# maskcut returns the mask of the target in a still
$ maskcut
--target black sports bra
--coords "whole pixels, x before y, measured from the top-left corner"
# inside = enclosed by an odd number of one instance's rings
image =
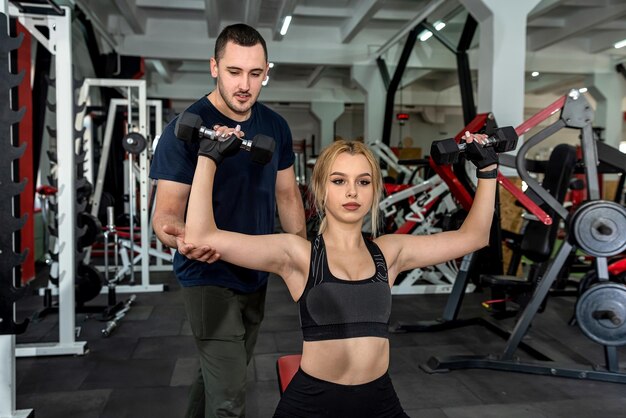
[[[300,319],[304,341],[316,341],[371,336],[388,338],[388,327],[391,310],[391,292],[389,287],[386,261],[378,246],[370,240],[365,239],[366,245],[374,261],[376,269],[374,276],[363,280],[349,281],[336,278],[330,273],[323,237],[319,234],[312,243],[310,269],[306,287],[299,301]]]

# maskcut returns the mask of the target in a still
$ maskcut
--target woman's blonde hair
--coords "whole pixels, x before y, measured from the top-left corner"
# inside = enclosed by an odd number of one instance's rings
[[[325,216],[325,202],[327,194],[328,181],[331,168],[339,154],[346,153],[353,155],[363,155],[370,164],[372,171],[373,199],[370,211],[372,236],[376,236],[378,231],[379,213],[378,207],[380,200],[383,186],[381,173],[379,165],[373,154],[363,143],[359,142],[343,140],[339,140],[324,149],[318,157],[314,167],[310,183],[310,188],[312,192],[317,212],[321,220],[319,230],[319,234],[323,233],[327,226],[327,220]]]

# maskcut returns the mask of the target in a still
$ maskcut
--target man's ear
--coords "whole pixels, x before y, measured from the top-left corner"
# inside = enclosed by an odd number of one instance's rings
[[[210,69],[211,75],[213,78],[217,78],[218,74],[217,62],[214,57],[211,57],[210,60]]]

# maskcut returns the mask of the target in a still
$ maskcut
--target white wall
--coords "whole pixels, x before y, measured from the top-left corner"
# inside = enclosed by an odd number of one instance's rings
[[[285,118],[291,130],[293,139],[295,141],[301,140],[305,139],[307,144],[307,154],[311,155],[311,149],[312,139],[314,138],[317,143],[315,146],[317,151],[319,151],[319,146],[320,128],[319,123],[315,117],[313,117],[308,108],[308,103],[306,106],[302,105],[286,105],[266,103],[266,104]]]

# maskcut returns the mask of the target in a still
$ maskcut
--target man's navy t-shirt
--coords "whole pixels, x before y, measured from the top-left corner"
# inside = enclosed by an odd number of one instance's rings
[[[238,123],[248,140],[260,133],[272,137],[277,143],[271,162],[264,166],[251,161],[250,153],[242,150],[232,157],[226,158],[219,166],[216,172],[213,195],[215,221],[219,229],[249,234],[270,234],[274,232],[275,208],[275,188],[277,171],[290,167],[294,161],[291,133],[285,120],[273,110],[258,102],[253,105],[250,118],[243,122],[236,122],[221,114],[205,96],[185,110],[201,116],[204,126],[211,129],[217,124],[234,128]],[[244,293],[253,293],[266,283],[268,273],[250,270],[221,261],[211,264],[190,260],[176,252],[173,261],[174,271],[182,286],[214,285],[232,289]],[[164,128],[153,157],[150,175],[153,179],[167,180],[188,184],[192,183],[197,160],[198,144],[184,142],[173,135],[176,118]]]

